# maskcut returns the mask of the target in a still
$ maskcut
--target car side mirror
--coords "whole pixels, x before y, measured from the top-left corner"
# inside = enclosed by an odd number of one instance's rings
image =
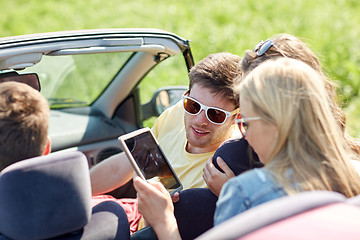
[[[147,119],[154,116],[158,116],[162,113],[168,108],[172,106],[178,102],[181,98],[184,93],[188,90],[188,87],[184,86],[174,86],[170,87],[166,87],[158,89],[153,95],[152,99],[147,103],[143,105],[142,106],[142,112],[143,116],[142,120],[146,120]]]

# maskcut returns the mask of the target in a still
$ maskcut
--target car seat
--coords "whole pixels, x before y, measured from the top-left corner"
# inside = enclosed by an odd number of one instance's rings
[[[262,239],[255,236],[247,237],[253,233],[255,233],[259,230],[266,229],[266,227],[272,225],[272,226],[292,217],[299,216],[303,213],[329,205],[341,204],[345,203],[346,197],[340,193],[327,191],[314,191],[310,192],[305,192],[280,198],[263,204],[250,209],[220,224],[206,232],[197,238],[199,240],[224,239],[244,239]],[[278,236],[277,233],[272,232],[267,235],[266,239],[294,239],[309,239],[307,238],[302,238],[300,233],[297,237],[298,232],[302,232],[311,231],[308,229],[303,229],[299,224],[297,230],[292,232],[284,227]],[[325,238],[311,238],[314,239],[327,239]],[[335,218],[338,216],[332,216]]]
[[[30,240],[49,239],[130,239],[129,224],[125,213],[121,206],[113,202],[104,202],[91,209],[91,189],[88,165],[85,155],[80,152],[61,152],[33,158],[15,163],[4,169],[0,174],[0,239]]]
[[[355,205],[360,207],[360,195],[358,195],[347,199],[347,201],[346,199],[347,203]]]

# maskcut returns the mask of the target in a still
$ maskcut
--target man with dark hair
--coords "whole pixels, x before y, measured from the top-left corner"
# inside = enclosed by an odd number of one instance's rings
[[[183,97],[183,100],[166,110],[158,119],[153,126],[152,130],[159,143],[162,148],[183,185],[184,189],[203,187],[208,187],[202,177],[204,167],[206,162],[214,153],[221,143],[228,139],[233,135],[235,127],[234,122],[236,114],[239,112],[239,104],[238,97],[233,90],[233,83],[235,79],[240,73],[240,69],[238,65],[241,59],[239,56],[228,53],[211,54],[202,60],[192,68],[189,74],[190,80],[189,89]],[[124,184],[132,178],[133,174],[133,169],[125,154],[121,153],[109,158],[92,168],[90,173],[91,175],[92,189],[94,195],[104,193],[114,189]]]

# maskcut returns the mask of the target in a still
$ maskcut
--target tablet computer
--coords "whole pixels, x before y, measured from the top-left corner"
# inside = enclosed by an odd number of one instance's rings
[[[151,128],[143,128],[124,135],[123,135],[118,138],[124,151],[131,163],[137,175],[142,178],[146,180],[150,180],[157,181],[161,182],[164,186],[170,193],[172,195],[177,192],[183,189],[182,185],[171,166],[165,155],[158,144],[150,129]]]

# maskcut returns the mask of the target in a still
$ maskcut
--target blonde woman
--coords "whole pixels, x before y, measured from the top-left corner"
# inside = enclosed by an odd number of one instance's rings
[[[224,186],[219,197],[214,219],[216,225],[248,209],[273,199],[303,191],[324,190],[335,191],[350,197],[360,194],[360,178],[350,162],[358,157],[350,148],[343,136],[343,131],[332,112],[331,100],[321,76],[315,70],[305,63],[290,58],[280,58],[276,60],[269,60],[253,70],[238,87],[240,98],[241,119],[237,120],[242,131],[243,136],[259,157],[260,161],[266,166],[261,169],[256,169],[240,175],[228,181]]]

